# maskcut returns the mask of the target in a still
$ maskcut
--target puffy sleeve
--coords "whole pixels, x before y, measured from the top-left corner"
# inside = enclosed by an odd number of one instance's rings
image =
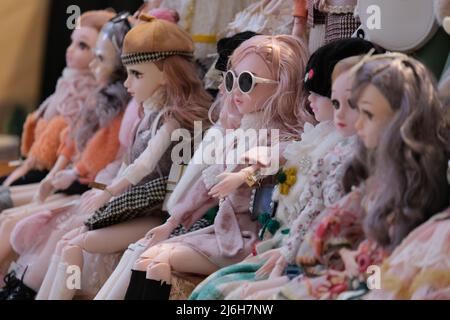
[[[80,160],[76,163],[75,167],[80,175],[80,182],[84,183],[92,181],[98,173],[102,169],[115,160],[120,149],[119,136],[120,125],[124,113],[122,113],[114,119],[108,126],[103,128],[96,132],[94,136],[89,141],[85,149],[82,153]]]
[[[123,175],[131,184],[136,185],[146,176],[154,170],[159,161],[171,144],[171,135],[173,131],[179,127],[178,122],[173,119],[168,120],[157,130],[155,135],[150,139],[146,148],[138,158],[131,164],[127,167],[123,173]]]
[[[70,138],[69,135],[69,131],[67,126],[66,129],[63,130],[60,135],[60,140],[61,142],[58,151],[58,156],[63,156],[67,159],[71,160],[74,155],[75,155],[76,151],[76,147],[74,139]]]
[[[44,168],[50,170],[53,166],[56,161],[57,156],[57,152],[59,148],[60,144],[60,134],[67,126],[65,119],[61,116],[57,116],[52,118],[45,128],[36,139],[36,140],[28,153],[36,158],[38,168]]]

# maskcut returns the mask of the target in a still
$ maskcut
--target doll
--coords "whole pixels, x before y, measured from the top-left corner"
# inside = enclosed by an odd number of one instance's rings
[[[291,6],[290,1],[280,0],[262,0],[258,1],[253,1],[243,10],[237,13],[233,20],[228,23],[219,34],[222,38],[218,42],[218,46],[223,44],[223,39],[232,38],[243,33],[252,32],[259,34],[273,35],[282,34],[290,34],[292,29],[292,23],[293,19],[291,15]],[[206,88],[214,90],[216,89],[221,80],[221,74],[212,66],[205,75],[204,79]],[[220,51],[219,56],[220,59]]]
[[[275,189],[273,199],[279,201],[274,221],[278,222],[280,226],[274,237],[258,244],[254,252],[258,256],[247,259],[243,263],[220,270],[216,276],[212,276],[199,286],[192,295],[190,299],[218,299],[223,298],[235,288],[242,285],[242,280],[253,282],[259,280],[254,276],[263,276],[263,273],[255,273],[262,265],[261,261],[268,258],[270,262],[278,259],[277,250],[267,250],[273,247],[281,247],[283,243],[295,243],[313,221],[315,217],[324,207],[333,203],[343,195],[343,188],[340,181],[345,163],[346,152],[351,154],[353,144],[345,141],[344,137],[352,135],[353,130],[336,127],[337,123],[348,122],[350,127],[354,121],[354,113],[345,102],[345,98],[340,98],[334,91],[342,92],[342,88],[331,90],[332,72],[337,62],[343,58],[356,54],[368,52],[373,47],[372,43],[359,39],[346,39],[330,43],[317,50],[311,57],[306,70],[305,79],[305,86],[310,92],[311,107],[315,113],[316,119],[322,122],[314,128],[309,128],[303,133],[301,141],[293,142],[287,146],[284,155],[287,161],[282,172],[286,177]],[[337,105],[341,102],[343,106],[336,111],[335,121],[323,121],[327,119],[333,119],[333,112],[326,109],[326,103]],[[289,230],[291,226],[290,236],[284,236]],[[338,77],[337,71],[332,78]]]
[[[103,24],[109,20],[113,13],[106,11],[94,11],[84,13],[80,20],[80,29],[75,30],[72,35],[72,42],[67,51],[67,66],[57,86],[56,92],[43,103],[38,111],[29,116],[25,127],[23,145],[29,147],[32,136],[32,124],[36,117],[41,114],[38,118],[37,123],[36,138],[31,147],[29,159],[36,159],[36,163],[44,163],[46,159],[53,164],[57,155],[57,150],[60,145],[60,131],[67,126],[71,127],[76,121],[82,109],[91,95],[98,89],[92,73],[88,68],[93,56],[90,50],[94,47],[99,32]],[[9,259],[5,258],[11,253],[9,237],[13,228],[20,219],[39,209],[35,203],[3,211],[0,220],[0,264],[7,268]],[[36,192],[36,185],[27,185],[18,187],[11,187],[13,204],[19,205],[18,198],[29,202],[32,193]],[[49,199],[47,205],[53,207],[61,203],[62,195],[55,195]],[[46,116],[49,113],[54,114],[47,126]],[[22,167],[28,169],[28,159]],[[1,273],[4,267],[0,267]]]
[[[323,215],[319,224],[312,228],[309,245],[304,242],[305,248],[300,248],[296,261],[305,263],[305,256],[309,256],[310,264],[324,264],[331,257],[329,249],[333,239],[344,238],[354,235],[358,232],[364,232],[356,251],[351,251],[352,247],[343,248],[339,251],[340,257],[333,255],[334,260],[340,262],[324,270],[317,278],[302,275],[294,279],[281,290],[279,297],[292,299],[351,298],[359,297],[367,292],[366,282],[368,266],[380,264],[402,241],[412,230],[432,216],[448,207],[450,188],[445,178],[449,153],[448,134],[442,119],[442,110],[433,78],[428,70],[419,62],[405,55],[399,54],[386,54],[367,59],[364,63],[356,66],[352,71],[356,72],[352,92],[351,102],[358,110],[359,116],[355,126],[362,146],[349,168],[350,180],[357,181],[366,181],[365,198],[362,203],[364,214],[352,220],[360,222],[352,226],[352,231],[345,227],[331,237],[329,231],[337,227],[335,222],[345,223],[343,210],[331,211]],[[422,135],[416,131],[419,126],[426,135]],[[412,255],[411,260],[416,261]],[[319,286],[324,289],[319,291]]]
[[[193,181],[197,180],[201,175],[202,170],[206,168],[207,164],[201,164],[203,151],[214,142],[213,137],[213,133],[218,132],[215,130],[220,130],[221,134],[225,135],[225,129],[238,129],[242,116],[235,108],[231,108],[223,105],[219,115],[219,120],[211,129],[207,131],[201,143],[197,148],[193,157],[186,168],[183,171],[183,175],[177,183],[173,191],[168,198],[166,210],[170,212],[172,207],[176,205],[181,196],[189,190]],[[148,240],[142,239],[137,242],[130,245],[122,257],[120,262],[108,280],[104,285],[95,298],[97,300],[123,300],[131,274],[131,269],[134,263],[145,250],[147,246]],[[220,56],[215,66],[217,70],[225,71],[228,63],[229,57],[240,44],[256,34],[249,32],[236,35],[231,39],[223,40],[221,45],[218,44],[218,49]],[[193,226],[187,230],[180,225],[178,228],[173,231],[170,237],[173,237],[188,232],[194,231],[212,224],[212,219],[205,217],[192,224]],[[210,109],[210,120],[213,121],[215,110],[221,106],[221,100],[224,96],[224,90],[222,87],[222,91]],[[186,286],[190,285],[189,281]],[[223,139],[227,139],[226,135]]]
[[[362,299],[373,300],[392,300],[396,299],[407,300],[446,300],[450,299],[450,277],[448,276],[450,267],[448,257],[449,253],[450,209],[448,209],[443,212],[434,216],[411,232],[382,264],[381,269],[382,276],[380,288],[376,290],[372,290]]]
[[[57,173],[51,181],[52,186],[59,180],[65,180],[68,186],[74,179],[74,175],[83,182],[87,183],[93,179],[98,172],[104,168],[117,157],[120,151],[118,137],[123,111],[128,102],[129,97],[123,84],[126,73],[120,61],[121,45],[124,36],[130,28],[126,15],[120,15],[103,26],[97,41],[95,49],[95,57],[90,66],[100,87],[84,107],[80,118],[76,121],[72,131],[67,133],[67,138],[64,142],[60,157],[65,162],[74,158],[74,168],[61,171],[62,178]],[[42,269],[46,267],[59,233],[63,234],[70,230],[71,223],[76,223],[77,219],[76,212],[77,205],[66,201],[60,202],[58,207],[46,207],[50,210],[38,212],[31,210],[32,215],[24,219],[13,229],[11,245],[21,255],[12,271],[12,275],[23,272],[22,265],[28,270],[22,277],[23,281],[14,281],[15,277],[10,275],[11,280],[2,291],[4,298],[32,298],[42,282],[43,273]],[[45,257],[47,251],[49,256]]]
[[[52,168],[56,161],[58,148],[60,144],[60,133],[69,125],[75,121],[81,108],[96,86],[95,80],[89,68],[89,64],[93,58],[92,48],[94,47],[99,32],[103,24],[112,17],[112,13],[105,11],[95,11],[84,13],[80,18],[80,28],[75,30],[72,35],[72,44],[67,48],[66,57],[67,66],[57,84],[54,94],[47,98],[36,111],[29,115],[24,125],[21,150],[22,155],[27,157],[24,163],[18,168],[4,181],[3,186],[26,184],[38,182],[45,177],[46,173]],[[23,205],[31,200],[31,196],[36,189],[36,185],[29,188],[12,188],[10,197],[9,205],[2,201],[2,208],[5,209],[11,206]]]
[[[257,222],[250,220],[248,209],[250,190],[248,186],[241,187],[220,202],[209,195],[208,191],[214,183],[214,177],[225,169],[224,165],[210,165],[202,172],[202,177],[195,182],[191,190],[181,198],[171,210],[171,216],[165,224],[149,231],[149,248],[135,264],[125,299],[157,298],[167,299],[170,291],[170,284],[161,284],[161,280],[170,283],[170,276],[172,271],[185,272],[206,275],[214,271],[219,267],[241,260],[248,254],[256,238]],[[302,71],[306,63],[306,51],[303,45],[291,36],[256,36],[242,43],[235,51],[230,59],[228,72],[224,83],[227,93],[223,100],[223,104],[232,103],[243,116],[239,128],[246,129],[250,128],[257,129],[262,128],[263,123],[269,128],[281,128],[281,139],[294,136],[301,131],[305,120],[302,109],[297,109],[292,106],[300,108],[303,103],[303,91],[300,80],[294,75]],[[213,226],[159,243],[167,238],[175,227],[181,222],[187,227],[196,220],[196,216],[219,203],[219,209]],[[253,78],[248,86],[238,85],[234,77],[235,73]],[[150,279],[146,279],[146,271],[148,265]],[[234,170],[236,165],[228,165],[228,170]],[[282,98],[280,92],[290,93]],[[146,288],[142,293],[143,281]],[[252,74],[258,73],[258,79]]]
[[[144,236],[146,231],[162,223],[165,214],[161,210],[167,179],[172,163],[172,151],[175,144],[170,136],[178,129],[193,131],[195,121],[206,123],[210,99],[195,73],[192,61],[193,43],[189,36],[175,24],[141,14],[140,19],[146,22],[134,27],[125,37],[122,59],[127,68],[129,75],[125,85],[137,102],[144,104],[144,116],[137,129],[135,139],[128,153],[132,163],[119,173],[112,183],[108,185],[106,192],[117,193],[117,197],[95,212],[85,223],[86,227],[75,229],[65,235],[56,247],[55,254],[37,298],[42,299],[71,299],[76,291],[66,289],[67,265],[76,265],[82,268],[84,251],[94,254],[108,254],[124,251],[129,245]],[[141,41],[152,36],[155,41],[151,43]],[[58,275],[53,278],[55,269]],[[96,200],[94,195],[90,200]]]

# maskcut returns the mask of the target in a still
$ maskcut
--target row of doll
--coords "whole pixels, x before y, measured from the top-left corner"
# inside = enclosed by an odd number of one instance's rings
[[[1,193],[3,211],[0,216],[0,263],[5,274],[1,299],[72,299],[76,295],[99,299],[247,299],[325,299],[366,297],[413,298],[448,297],[449,184],[446,177],[449,156],[448,107],[439,97],[434,78],[422,63],[401,53],[385,53],[381,47],[360,38],[333,41],[310,54],[304,41],[291,35],[268,36],[245,33],[233,38],[219,94],[214,102],[205,90],[192,61],[194,46],[190,36],[175,23],[143,14],[132,28],[127,14],[116,15],[103,11],[84,13],[66,55],[67,65],[54,93],[27,120],[22,147],[28,156],[24,164],[5,180]],[[238,129],[269,132],[270,137],[239,148]],[[273,186],[271,212],[254,212],[258,191]],[[54,163],[46,173],[33,150],[56,149]],[[195,124],[201,124],[203,139],[190,160],[189,149],[196,137]],[[180,131],[193,136],[180,146]],[[229,153],[247,161],[225,162]],[[185,163],[174,161],[180,149]],[[19,175],[24,184],[12,186]],[[379,267],[381,280],[371,273]],[[219,145],[217,132],[226,143]]]

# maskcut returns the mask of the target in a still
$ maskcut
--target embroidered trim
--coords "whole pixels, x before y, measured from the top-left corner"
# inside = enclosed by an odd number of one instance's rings
[[[176,55],[185,56],[190,58],[193,57],[193,53],[185,51],[164,51],[162,52],[145,52],[137,53],[125,54],[121,56],[122,62],[124,65],[139,64],[143,63],[148,62],[158,61],[166,58],[170,56]]]

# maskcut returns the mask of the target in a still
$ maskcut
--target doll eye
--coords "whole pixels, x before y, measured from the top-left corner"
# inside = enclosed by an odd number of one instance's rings
[[[334,108],[334,109],[338,110],[340,108],[340,104],[338,100],[334,99],[332,100],[332,104]]]
[[[89,46],[84,42],[79,42],[79,47],[81,50],[85,50],[89,49]]]
[[[349,107],[353,110],[359,111],[358,106],[350,99],[349,98],[348,103]]]
[[[135,70],[130,70],[131,75],[132,75],[138,79],[142,78],[142,76],[143,74]]]
[[[369,112],[364,110],[363,112],[369,120],[372,120],[373,118],[373,114]]]

